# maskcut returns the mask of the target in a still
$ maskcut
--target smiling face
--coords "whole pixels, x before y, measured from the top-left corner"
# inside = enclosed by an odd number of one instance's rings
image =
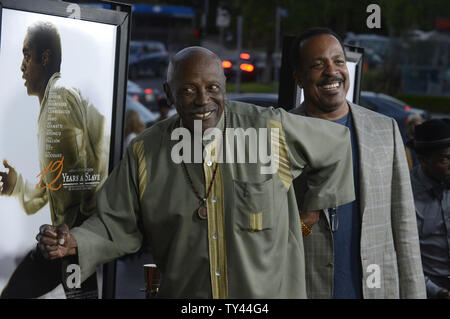
[[[304,41],[299,49],[299,55],[301,59],[299,68],[294,74],[297,84],[304,89],[305,104],[307,111],[311,113],[319,113],[326,114],[333,113],[337,115],[340,113],[346,113],[348,109],[346,100],[346,96],[349,86],[349,76],[343,49],[338,40],[333,36],[329,34],[321,34],[312,37]]]
[[[42,62],[42,58],[38,56],[35,51],[32,47],[28,36],[26,36],[24,40],[23,47],[23,58],[22,63],[20,69],[23,73],[22,77],[25,81],[24,85],[27,89],[27,94],[30,96],[39,96],[45,88],[46,83],[45,78],[46,71]]]
[[[184,55],[175,62],[169,68],[170,75],[167,82],[164,87],[169,104],[175,105],[185,127],[193,132],[195,120],[201,121],[202,127],[202,132],[209,128],[216,126],[223,112],[225,100],[225,86],[226,79],[224,75],[220,60],[208,51],[196,49],[185,49]]]

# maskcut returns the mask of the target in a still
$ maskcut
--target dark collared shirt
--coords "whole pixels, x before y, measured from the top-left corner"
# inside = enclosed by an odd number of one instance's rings
[[[430,280],[428,276],[432,276],[446,278],[450,277],[450,189],[426,176],[419,164],[411,173],[411,178],[415,203],[423,268],[425,275],[427,293],[431,296],[435,296],[442,288]]]

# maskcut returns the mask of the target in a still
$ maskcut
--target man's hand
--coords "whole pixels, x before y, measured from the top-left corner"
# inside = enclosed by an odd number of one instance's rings
[[[1,181],[3,184],[0,188],[0,194],[10,196],[12,193],[15,187],[17,180],[17,173],[13,167],[9,165],[6,159],[4,159],[3,162],[4,167],[8,169],[10,171],[6,172],[0,172]]]
[[[49,225],[42,225],[40,228],[39,233],[36,237],[38,244],[39,249],[44,257],[51,260],[65,257],[66,256],[73,255],[77,254],[77,243],[74,237],[70,234],[68,226],[64,224],[57,227]]]
[[[448,291],[448,290],[444,288],[438,293],[437,298],[442,299],[450,299],[450,291]]]
[[[316,210],[318,211],[308,211],[302,212],[300,213],[300,217],[304,224],[305,224],[310,228],[319,221],[319,215],[320,211]]]

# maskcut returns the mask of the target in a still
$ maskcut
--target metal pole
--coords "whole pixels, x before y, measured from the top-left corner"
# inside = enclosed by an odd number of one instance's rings
[[[242,28],[243,20],[241,12],[237,18],[237,46],[236,61],[237,65],[236,80],[236,86],[235,91],[236,93],[240,93],[241,79],[241,72],[240,65],[241,63],[240,54],[242,50]]]
[[[274,51],[275,53],[279,51],[280,43],[279,44],[280,40],[280,20],[279,7],[277,7],[276,10],[276,21],[275,38],[275,49]]]
[[[202,30],[203,36],[206,36],[207,32],[207,20],[209,8],[209,0],[204,0],[204,11],[202,15]]]
[[[277,61],[274,56],[275,55],[279,52],[280,43],[280,11],[278,6],[276,9],[276,19],[275,40],[275,44],[274,55],[272,55],[272,64],[274,72],[274,90],[275,92],[278,88],[279,76],[279,70],[276,64]]]

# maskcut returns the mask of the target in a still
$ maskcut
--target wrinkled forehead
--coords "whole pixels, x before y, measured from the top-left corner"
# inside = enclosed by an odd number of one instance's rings
[[[195,70],[197,72],[208,73],[206,72],[212,71],[216,72],[222,70],[221,62],[220,59],[214,56],[211,56],[199,54],[200,55],[193,55],[179,62],[176,67],[175,71],[181,73],[188,73],[192,70]],[[223,73],[222,71],[217,73]]]
[[[192,79],[198,79],[202,78],[219,81],[224,81],[225,79],[221,61],[217,56],[200,53],[192,54],[176,61],[172,62],[169,68],[168,77],[169,82],[182,82],[189,81]]]
[[[340,55],[345,58],[345,53],[340,41],[330,34],[319,34],[321,35],[316,35],[304,40],[299,46],[300,54],[304,59],[312,59],[325,56],[335,56]]]

